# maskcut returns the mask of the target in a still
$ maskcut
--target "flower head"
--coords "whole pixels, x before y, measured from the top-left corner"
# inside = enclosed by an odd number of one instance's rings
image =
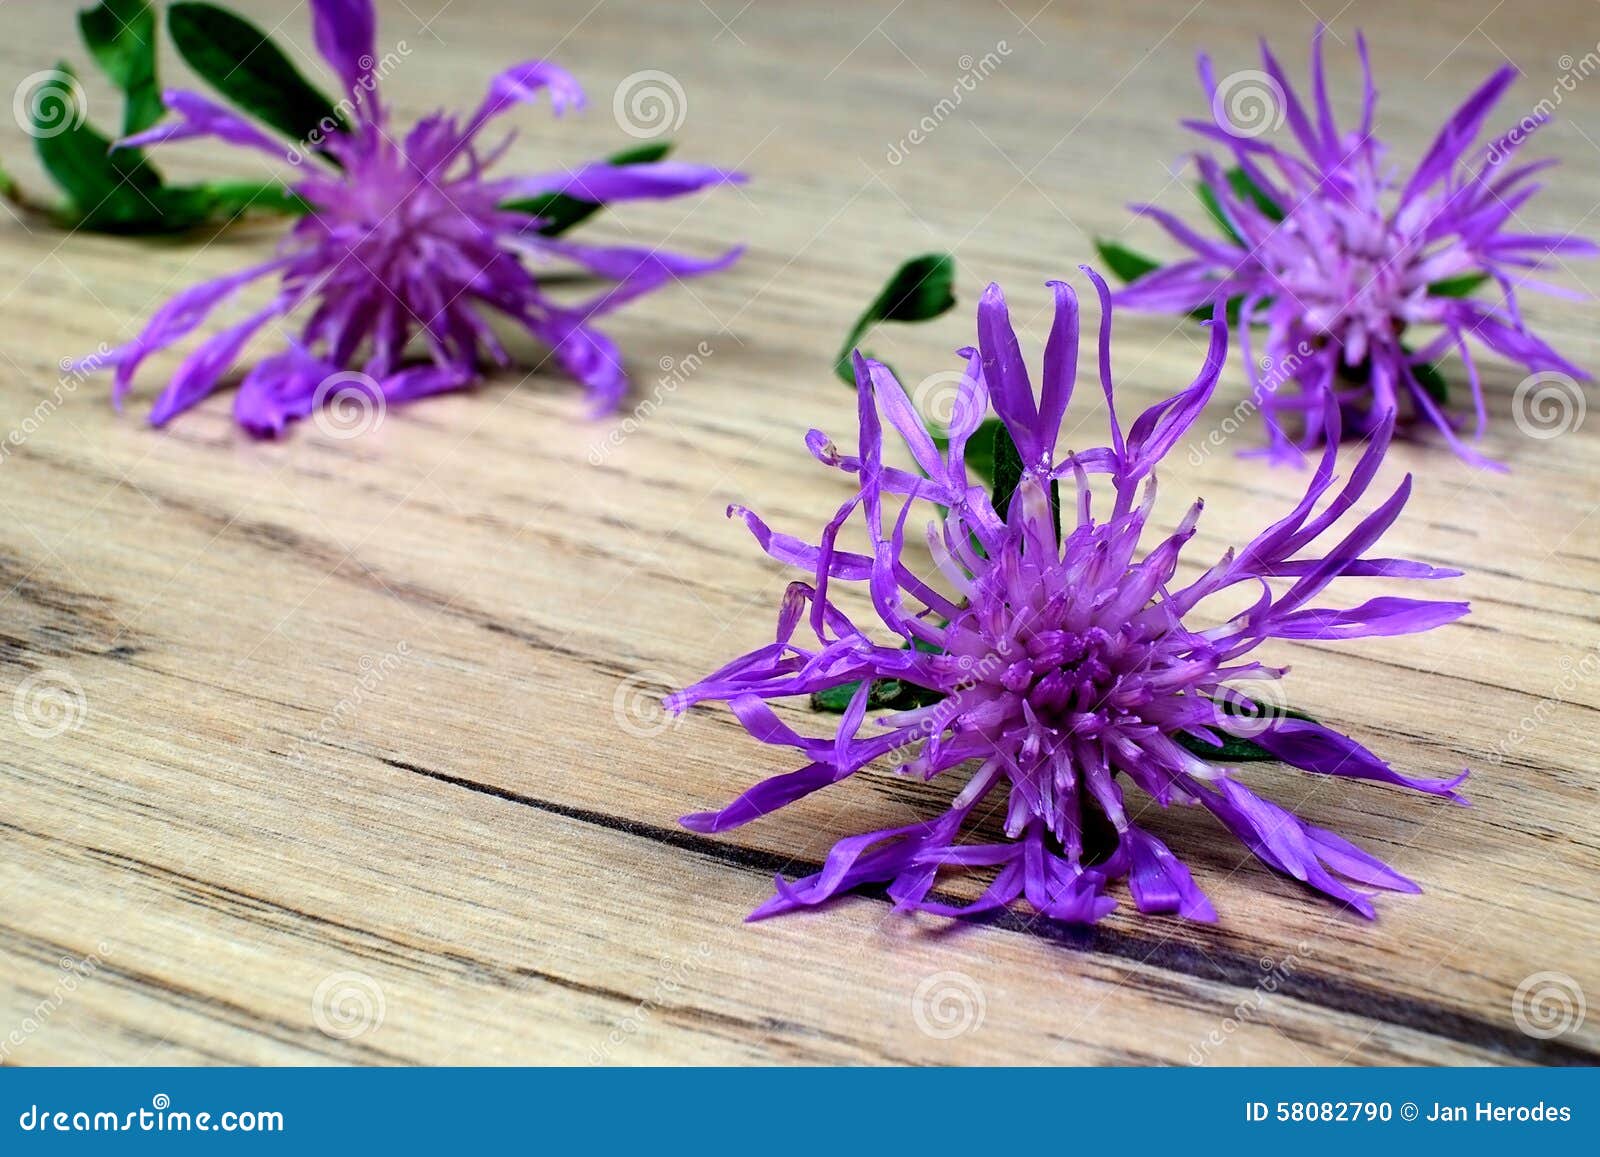
[[[1341,611],[1312,605],[1336,577],[1443,578],[1457,573],[1368,553],[1407,501],[1410,479],[1329,547],[1316,547],[1369,488],[1390,430],[1383,422],[1348,481],[1335,490],[1336,426],[1303,499],[1286,516],[1185,584],[1177,580],[1180,554],[1196,532],[1198,501],[1171,533],[1140,549],[1153,513],[1156,466],[1196,419],[1216,385],[1227,342],[1219,310],[1204,367],[1192,385],[1121,426],[1110,374],[1110,300],[1104,283],[1090,271],[1101,300],[1099,375],[1110,412],[1110,444],[1057,455],[1057,442],[1075,383],[1079,307],[1069,286],[1052,282],[1056,309],[1036,398],[999,287],[991,284],[978,307],[979,349],[969,350],[945,450],[931,437],[901,386],[886,367],[858,356],[859,454],[844,456],[817,430],[807,437],[813,454],[857,483],[814,545],[772,530],[752,512],[734,507],[767,553],[810,574],[787,589],[774,641],[668,698],[672,710],[723,699],[755,739],[800,750],[805,766],[759,783],[721,811],[684,817],[686,827],[713,833],[750,821],[889,758],[909,776],[962,780],[944,815],[840,840],[818,874],[779,887],[756,917],[814,904],[861,884],[882,883],[900,907],[949,914],[980,912],[1025,897],[1041,914],[1069,922],[1094,922],[1116,906],[1107,889],[1125,876],[1138,909],[1214,920],[1211,904],[1145,819],[1152,806],[1204,806],[1262,861],[1372,916],[1364,886],[1415,891],[1412,882],[1338,836],[1305,822],[1249,789],[1234,763],[1271,758],[1313,773],[1373,779],[1451,798],[1464,776],[1430,781],[1400,775],[1357,742],[1283,706],[1277,669],[1250,656],[1268,640],[1335,640],[1423,631],[1464,615],[1467,604],[1381,596]],[[855,685],[834,736],[807,738],[780,719],[768,700],[831,693]],[[969,472],[969,445],[992,407],[1004,432],[994,441],[1016,481],[993,496]],[[962,908],[930,898],[938,872],[953,867],[996,871],[982,898]],[[871,635],[834,601],[839,583],[863,583],[889,641]],[[1242,585],[1255,596],[1247,609],[1222,623],[1197,624],[1207,599]],[[930,518],[925,542],[936,574],[920,574],[905,537],[918,503]],[[882,419],[906,441],[918,472],[884,463]],[[859,554],[837,546],[842,529],[858,518],[871,549]],[[896,708],[865,730],[869,709],[886,701]]]
[[[308,207],[272,260],[186,290],[157,311],[139,336],[97,363],[116,366],[113,398],[120,404],[141,361],[194,331],[219,304],[253,281],[275,275],[279,291],[265,307],[205,341],[182,363],[150,414],[159,426],[212,393],[258,330],[302,311],[307,316],[287,350],[257,363],[244,377],[235,402],[236,420],[254,435],[273,435],[323,402],[329,378],[363,380],[365,390],[393,403],[471,385],[487,363],[507,365],[512,359],[488,323],[490,313],[501,313],[550,348],[557,363],[589,389],[598,412],[614,408],[627,388],[621,354],[592,320],[669,281],[725,268],[740,250],[707,261],[646,248],[579,245],[540,232],[546,221],[517,203],[557,195],[589,203],[676,196],[743,177],[734,172],[674,162],[631,164],[601,162],[544,174],[495,177],[489,171],[511,141],[485,147],[479,139],[490,123],[514,106],[547,95],[556,114],[584,103],[575,79],[547,61],[529,61],[495,75],[481,104],[465,118],[435,113],[395,136],[379,96],[371,0],[311,0],[316,46],[345,86],[345,113],[320,142],[285,145],[239,115],[194,92],[167,91],[163,99],[176,118],[120,143],[129,147],[206,136],[310,167],[291,187]],[[549,297],[532,265],[554,257],[615,283],[585,303],[560,305]]]
[[[1360,124],[1352,130],[1338,127],[1329,102],[1319,26],[1311,54],[1314,106],[1304,106],[1270,49],[1261,45],[1265,72],[1240,72],[1218,83],[1209,57],[1200,56],[1199,72],[1214,118],[1184,125],[1232,154],[1230,170],[1206,153],[1197,154],[1201,192],[1223,234],[1213,238],[1153,205],[1135,206],[1194,254],[1186,260],[1145,273],[1117,295],[1118,304],[1147,311],[1184,312],[1228,300],[1238,312],[1239,347],[1277,459],[1298,462],[1323,436],[1319,409],[1338,406],[1346,436],[1367,436],[1394,415],[1426,418],[1467,461],[1492,466],[1459,439],[1436,360],[1455,351],[1464,360],[1480,437],[1488,417],[1471,343],[1478,343],[1532,371],[1589,377],[1531,332],[1517,301],[1519,287],[1554,290],[1527,277],[1556,258],[1597,253],[1593,243],[1569,236],[1518,231],[1519,213],[1541,186],[1531,179],[1554,162],[1510,163],[1540,121],[1531,119],[1492,141],[1479,157],[1469,158],[1489,113],[1517,76],[1510,64],[1498,70],[1449,118],[1409,176],[1397,174],[1374,130],[1375,89],[1364,39],[1356,40],[1364,75]],[[1297,148],[1274,146],[1261,136],[1273,120],[1286,121]],[[1264,350],[1252,349],[1251,326],[1265,326]],[[1297,411],[1305,417],[1292,435],[1282,419]],[[1278,396],[1290,380],[1301,388],[1295,397]]]

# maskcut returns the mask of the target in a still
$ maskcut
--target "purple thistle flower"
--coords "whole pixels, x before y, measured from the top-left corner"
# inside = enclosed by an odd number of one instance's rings
[[[1199,76],[1213,111],[1213,120],[1184,122],[1184,126],[1231,151],[1234,168],[1227,173],[1211,155],[1196,154],[1201,184],[1227,236],[1207,237],[1155,205],[1134,205],[1194,254],[1189,259],[1147,273],[1116,295],[1117,304],[1152,312],[1186,312],[1222,299],[1236,304],[1240,351],[1269,433],[1269,456],[1297,464],[1322,436],[1321,407],[1340,407],[1346,436],[1367,436],[1394,415],[1427,418],[1467,462],[1499,468],[1461,442],[1456,418],[1443,410],[1445,383],[1432,362],[1454,350],[1462,356],[1476,411],[1476,436],[1481,438],[1488,416],[1470,339],[1532,371],[1590,378],[1531,331],[1517,303],[1519,287],[1573,296],[1527,277],[1554,259],[1600,252],[1589,240],[1512,230],[1518,213],[1541,187],[1531,179],[1555,162],[1508,163],[1539,123],[1526,122],[1492,141],[1476,165],[1464,162],[1490,112],[1518,74],[1510,64],[1498,69],[1449,119],[1402,185],[1373,129],[1376,95],[1365,40],[1356,38],[1364,77],[1360,125],[1352,132],[1339,129],[1329,103],[1323,65],[1323,27],[1318,27],[1310,54],[1314,108],[1304,106],[1264,41],[1264,73],[1239,73],[1219,86],[1209,57],[1199,56]],[[1274,118],[1288,123],[1299,152],[1258,139]],[[1257,99],[1263,124],[1237,125],[1228,108]],[[1252,349],[1250,326],[1265,326],[1263,363]],[[1298,439],[1286,432],[1282,418],[1293,411],[1304,415]],[[1299,384],[1297,397],[1277,396],[1286,379]],[[1499,287],[1500,302],[1473,294]]]
[[[305,156],[315,170],[291,186],[310,209],[291,230],[274,259],[183,291],[157,311],[137,338],[93,363],[116,366],[113,400],[120,405],[142,360],[193,332],[218,305],[255,280],[277,275],[280,290],[267,306],[207,340],[183,362],[153,407],[150,421],[160,426],[210,395],[257,331],[304,308],[310,314],[286,351],[260,361],[245,375],[235,400],[235,418],[252,435],[273,436],[326,401],[326,383],[368,379],[360,388],[392,404],[472,385],[487,361],[504,366],[512,359],[489,325],[488,312],[502,313],[550,348],[558,364],[590,390],[597,414],[615,408],[627,385],[618,347],[591,325],[592,320],[672,280],[723,269],[738,258],[740,248],[708,261],[647,248],[582,245],[540,234],[541,219],[507,208],[507,202],[557,193],[592,203],[673,197],[743,178],[739,173],[684,163],[615,164],[603,162],[537,175],[491,177],[488,172],[511,140],[484,149],[478,137],[499,115],[546,92],[556,114],[583,104],[583,92],[568,73],[545,61],[524,62],[493,77],[480,107],[463,120],[441,113],[425,117],[401,137],[393,137],[376,87],[374,14],[370,0],[311,0],[316,46],[346,87],[351,115]],[[176,118],[120,143],[130,147],[205,136],[287,160],[303,160],[300,146],[285,146],[237,114],[193,92],[167,91],[163,99]],[[529,263],[555,257],[615,283],[581,305],[560,305],[548,297]]]
[[[884,884],[898,907],[952,915],[982,912],[1024,897],[1040,913],[1063,921],[1092,923],[1115,907],[1107,886],[1126,877],[1137,908],[1212,921],[1216,914],[1185,868],[1143,821],[1150,804],[1204,806],[1264,863],[1373,916],[1363,886],[1416,892],[1416,885],[1364,851],[1253,793],[1230,765],[1238,758],[1274,759],[1317,774],[1373,779],[1452,799],[1466,774],[1440,781],[1405,777],[1353,740],[1278,705],[1281,674],[1248,656],[1269,639],[1337,640],[1425,631],[1466,614],[1466,603],[1379,596],[1345,611],[1311,605],[1336,577],[1445,578],[1459,573],[1368,553],[1407,501],[1411,479],[1328,548],[1313,548],[1368,490],[1386,448],[1392,420],[1382,420],[1349,480],[1336,490],[1337,409],[1327,411],[1327,448],[1302,500],[1286,516],[1182,586],[1175,580],[1181,551],[1194,535],[1202,504],[1196,502],[1174,531],[1140,554],[1155,495],[1154,469],[1194,422],[1212,393],[1226,354],[1226,329],[1219,310],[1204,366],[1192,385],[1122,427],[1117,417],[1110,368],[1111,299],[1102,279],[1085,268],[1102,302],[1098,369],[1110,416],[1110,445],[1055,456],[1076,373],[1080,319],[1073,290],[1054,281],[1055,315],[1036,399],[1000,288],[991,284],[978,306],[979,348],[960,351],[967,362],[943,453],[888,368],[857,355],[859,454],[844,455],[818,430],[806,438],[814,457],[857,481],[814,545],[772,530],[752,512],[733,506],[768,554],[813,576],[790,585],[779,612],[776,639],[667,699],[671,711],[723,699],[753,738],[801,752],[804,767],[760,782],[722,810],[683,817],[687,828],[715,833],[746,823],[890,757],[909,776],[960,778],[948,811],[936,818],[839,840],[818,873],[778,888],[752,919],[811,905],[863,884]],[[1021,462],[1020,480],[1001,510],[968,472],[968,444],[992,405]],[[858,684],[834,736],[806,738],[780,719],[766,701]],[[977,901],[961,907],[928,898],[943,868],[993,869],[997,874]],[[890,642],[874,640],[831,597],[834,583],[863,583]],[[1240,585],[1258,593],[1247,610],[1213,626],[1192,623],[1200,603]],[[918,690],[872,734],[862,730],[877,680]],[[917,574],[905,544],[915,504],[928,504],[927,546],[939,578]],[[919,471],[884,463],[881,420],[900,433]],[[836,544],[857,513],[871,550],[856,554]],[[1263,689],[1267,705],[1240,691],[1241,682]]]

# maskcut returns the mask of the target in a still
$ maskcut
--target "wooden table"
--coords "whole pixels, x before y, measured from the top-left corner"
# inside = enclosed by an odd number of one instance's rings
[[[60,359],[126,338],[174,290],[262,257],[276,237],[270,224],[201,239],[126,241],[0,221],[0,423],[17,429],[0,466],[3,702],[66,705],[66,715],[5,717],[0,796],[0,1052],[9,1063],[375,1062],[1474,1063],[1600,1061],[1600,1013],[1557,1037],[1518,1028],[1517,988],[1570,984],[1600,1001],[1596,943],[1600,419],[1548,441],[1522,435],[1513,419],[1517,368],[1486,360],[1491,452],[1512,474],[1475,473],[1438,444],[1397,447],[1384,477],[1415,471],[1418,488],[1386,551],[1466,570],[1438,593],[1472,600],[1469,619],[1421,638],[1278,647],[1297,704],[1350,731],[1415,776],[1473,767],[1470,810],[1378,786],[1252,770],[1251,781],[1422,881],[1424,895],[1386,897],[1371,924],[1264,870],[1202,815],[1168,813],[1155,822],[1222,911],[1214,928],[1119,911],[1093,931],[1049,928],[1021,913],[978,927],[896,916],[870,896],[754,926],[741,923],[779,873],[804,874],[837,836],[935,813],[947,788],[914,789],[878,771],[722,838],[692,836],[674,822],[790,765],[712,708],[668,726],[640,703],[768,640],[785,576],[722,511],[737,499],[793,533],[813,534],[843,493],[801,445],[810,425],[852,439],[854,399],[829,373],[846,325],[901,258],[939,247],[959,257],[962,306],[935,324],[881,335],[872,344],[914,380],[950,366],[984,281],[1004,282],[1038,355],[1047,321],[1044,281],[1090,257],[1095,235],[1171,253],[1123,207],[1142,198],[1196,212],[1175,171],[1188,144],[1176,120],[1203,112],[1191,62],[1207,45],[1225,72],[1257,66],[1251,33],[1266,32],[1302,77],[1310,9],[1253,0],[1216,4],[863,3],[397,0],[383,5],[382,43],[409,42],[386,96],[405,116],[470,105],[495,67],[550,52],[591,88],[587,116],[522,112],[507,169],[550,167],[632,144],[612,118],[612,91],[636,70],[662,69],[684,89],[680,156],[747,168],[749,188],[604,215],[591,236],[659,240],[702,254],[744,238],[750,253],[732,272],[653,296],[614,320],[648,415],[588,422],[576,387],[547,368],[390,413],[376,432],[343,440],[305,422],[279,443],[255,443],[231,427],[226,395],[158,432],[141,415],[173,359],[151,363],[128,414],[113,413],[99,379],[57,392]],[[1593,4],[1360,3],[1336,14],[1337,37],[1369,32],[1382,88],[1381,125],[1401,162],[1417,155],[1445,114],[1505,56],[1525,71],[1497,124],[1529,111],[1600,38]],[[1238,460],[1230,447],[1196,467],[1177,454],[1163,481],[1169,520],[1198,493],[1209,497],[1194,561],[1276,519],[1305,479]],[[1566,162],[1524,216],[1533,228],[1595,232],[1600,80],[1580,80],[1535,148]],[[1116,363],[1131,409],[1189,382],[1202,354],[1196,329],[1129,315],[1119,320]],[[4,5],[3,75],[17,79],[77,49],[68,5]],[[1536,326],[1582,365],[1600,362],[1592,305],[1530,298]],[[168,153],[170,172],[239,175],[244,155],[185,145]],[[307,11],[238,3],[310,59]],[[949,112],[934,109],[990,52],[1001,62]],[[1330,45],[1346,110],[1355,91],[1354,49]],[[6,132],[5,161],[37,189],[22,132]],[[935,126],[895,164],[890,153],[926,115]],[[1220,388],[1219,417],[1245,389],[1236,363]],[[1597,284],[1589,267],[1557,270],[1562,285]],[[90,77],[91,111],[115,106]]]

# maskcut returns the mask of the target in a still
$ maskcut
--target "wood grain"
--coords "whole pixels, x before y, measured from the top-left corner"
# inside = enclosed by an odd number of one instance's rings
[[[614,323],[648,412],[590,423],[575,388],[547,368],[389,414],[376,432],[342,441],[306,422],[281,443],[254,443],[232,428],[225,396],[158,433],[140,418],[170,358],[147,367],[135,406],[118,416],[96,379],[58,392],[59,360],[129,336],[161,298],[267,253],[275,231],[250,225],[215,238],[131,242],[0,220],[0,422],[17,431],[0,462],[0,694],[82,688],[65,733],[0,712],[0,1056],[9,1063],[774,1063],[1595,1063],[1598,1019],[1548,1039],[1518,1028],[1514,993],[1530,975],[1555,972],[1600,1001],[1597,961],[1600,419],[1544,441],[1514,422],[1515,367],[1487,362],[1491,452],[1511,474],[1476,473],[1436,444],[1397,447],[1383,476],[1418,478],[1389,552],[1465,570],[1447,589],[1474,604],[1468,620],[1419,639],[1279,647],[1296,699],[1419,776],[1473,767],[1470,810],[1380,787],[1251,772],[1277,800],[1381,853],[1426,890],[1385,900],[1375,924],[1341,911],[1253,863],[1201,815],[1167,813],[1154,826],[1191,865],[1224,917],[1214,928],[1117,912],[1095,931],[1053,929],[1018,912],[975,927],[895,916],[872,896],[757,926],[741,923],[778,873],[805,873],[839,835],[934,813],[940,792],[874,772],[723,838],[693,836],[674,823],[787,766],[714,709],[665,727],[633,704],[767,640],[785,578],[722,513],[736,499],[794,533],[811,532],[839,502],[839,482],[804,452],[808,426],[849,436],[854,399],[829,374],[834,342],[897,261],[933,247],[958,254],[963,306],[937,323],[873,339],[911,381],[949,366],[984,280],[1004,282],[1038,352],[1046,319],[1044,282],[1088,258],[1095,235],[1161,249],[1123,205],[1148,198],[1193,213],[1176,171],[1199,99],[1192,56],[1207,46],[1224,72],[1256,65],[1249,32],[1269,34],[1299,72],[1310,12],[1261,0],[1140,5],[872,0],[860,5],[400,0],[383,5],[382,41],[411,46],[385,93],[403,116],[470,105],[494,67],[550,52],[591,88],[586,117],[522,113],[507,167],[544,168],[629,144],[610,114],[613,90],[636,70],[662,69],[685,89],[680,155],[747,168],[749,188],[603,216],[593,236],[662,239],[695,253],[749,240],[736,269],[644,300]],[[1356,3],[1336,17],[1337,35],[1370,34],[1395,159],[1416,156],[1448,109],[1506,56],[1524,69],[1505,118],[1530,110],[1600,38],[1592,4]],[[1238,460],[1250,428],[1202,463],[1175,454],[1163,511],[1208,496],[1195,558],[1244,538],[1291,504],[1305,479]],[[1536,147],[1566,162],[1524,214],[1530,228],[1594,233],[1600,81],[1576,84]],[[1116,366],[1130,406],[1145,405],[1193,377],[1200,335],[1156,318],[1120,318]],[[11,5],[0,55],[6,78],[45,68],[71,42],[71,5]],[[1591,302],[1528,301],[1539,330],[1583,366],[1600,352]],[[889,153],[980,58],[1004,45],[1003,61],[896,164]],[[306,10],[238,2],[309,57]],[[167,168],[188,175],[239,173],[240,156],[176,147]],[[17,130],[0,147],[20,179],[41,186]],[[1345,97],[1354,93],[1353,51],[1333,48]],[[1557,270],[1560,284],[1585,290],[1586,267]],[[695,367],[664,389],[657,365]],[[114,105],[88,80],[91,112]],[[1243,396],[1236,366],[1221,392]]]

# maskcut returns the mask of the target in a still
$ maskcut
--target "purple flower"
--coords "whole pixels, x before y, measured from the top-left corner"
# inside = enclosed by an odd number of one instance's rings
[[[1360,125],[1341,131],[1329,106],[1319,26],[1311,55],[1314,108],[1304,105],[1263,41],[1264,72],[1239,72],[1218,83],[1209,57],[1199,57],[1200,78],[1213,110],[1212,120],[1184,122],[1186,127],[1232,152],[1230,171],[1202,152],[1197,158],[1202,193],[1226,236],[1206,236],[1155,205],[1136,206],[1194,254],[1190,259],[1146,273],[1115,297],[1119,304],[1146,311],[1183,312],[1229,300],[1237,310],[1240,351],[1268,430],[1273,459],[1298,463],[1323,435],[1318,409],[1340,407],[1346,436],[1367,436],[1399,411],[1408,419],[1426,417],[1466,461],[1493,466],[1457,438],[1457,417],[1445,411],[1446,383],[1432,363],[1453,351],[1462,357],[1476,412],[1476,437],[1485,429],[1487,413],[1470,339],[1531,370],[1589,378],[1531,331],[1516,300],[1520,286],[1561,293],[1527,276],[1563,255],[1593,256],[1597,246],[1572,236],[1514,231],[1519,212],[1541,187],[1531,179],[1554,162],[1510,163],[1540,121],[1531,118],[1495,140],[1473,161],[1466,160],[1490,111],[1517,76],[1512,65],[1501,67],[1450,117],[1403,185],[1372,128],[1376,95],[1364,39],[1356,39],[1364,76]],[[1286,121],[1299,150],[1274,146],[1260,137],[1273,120]],[[1297,435],[1285,430],[1284,417],[1302,414]],[[1265,326],[1261,351],[1253,347],[1251,326]],[[1277,396],[1289,379],[1301,387],[1295,397]],[[1477,293],[1499,289],[1498,302]]]
[[[217,306],[257,279],[276,276],[279,290],[265,307],[206,340],[182,363],[152,409],[151,421],[159,426],[211,394],[259,330],[305,310],[304,324],[285,351],[260,361],[245,375],[235,401],[235,417],[251,434],[273,436],[326,401],[328,381],[364,380],[360,390],[392,404],[471,385],[488,362],[506,366],[512,359],[489,324],[491,313],[503,314],[550,348],[558,364],[590,390],[597,413],[615,408],[627,386],[618,347],[590,324],[596,318],[669,281],[722,269],[738,258],[739,248],[708,261],[647,248],[582,245],[540,234],[541,219],[509,208],[509,202],[557,193],[589,203],[673,197],[744,177],[721,169],[678,163],[618,164],[602,162],[537,175],[492,177],[488,171],[510,142],[482,146],[481,132],[510,108],[547,94],[556,114],[584,103],[574,78],[544,60],[521,63],[492,78],[483,102],[465,119],[435,113],[395,138],[378,94],[371,0],[311,0],[316,46],[345,86],[348,113],[320,144],[304,151],[312,170],[291,186],[309,208],[270,261],[187,289],[158,310],[138,337],[95,364],[116,366],[113,399],[120,405],[142,360],[193,332]],[[163,100],[176,118],[121,143],[133,147],[204,136],[298,162],[303,148],[283,145],[234,112],[192,92],[167,91]],[[615,283],[584,303],[561,305],[549,298],[532,266],[553,257]]]
[[[1145,819],[1154,806],[1203,806],[1264,863],[1373,916],[1365,886],[1416,892],[1415,885],[1376,858],[1249,790],[1233,762],[1269,758],[1321,775],[1372,779],[1454,799],[1462,779],[1409,779],[1355,741],[1282,706],[1278,669],[1249,657],[1267,640],[1337,640],[1423,631],[1465,615],[1467,604],[1384,596],[1341,611],[1312,604],[1334,578],[1438,579],[1459,573],[1369,553],[1407,501],[1411,479],[1329,546],[1314,547],[1365,494],[1385,451],[1391,422],[1382,420],[1349,480],[1336,489],[1337,409],[1327,411],[1327,446],[1303,499],[1285,516],[1186,584],[1176,581],[1180,553],[1196,532],[1198,501],[1172,532],[1139,551],[1155,498],[1154,468],[1191,426],[1212,393],[1226,354],[1226,330],[1218,311],[1205,364],[1193,384],[1122,427],[1116,413],[1110,366],[1110,298],[1103,281],[1087,269],[1101,299],[1099,374],[1110,416],[1110,445],[1055,454],[1076,373],[1079,307],[1070,287],[1054,281],[1055,316],[1036,398],[999,287],[991,284],[978,307],[979,348],[960,351],[966,362],[945,450],[929,435],[903,388],[884,366],[856,355],[860,451],[844,456],[817,430],[806,439],[814,457],[854,478],[856,487],[813,544],[773,531],[752,512],[734,507],[768,554],[811,575],[788,586],[774,641],[668,698],[670,710],[722,699],[755,739],[800,751],[803,767],[759,783],[722,810],[683,817],[687,828],[715,833],[746,823],[887,758],[918,779],[958,779],[944,815],[839,840],[816,875],[786,883],[752,918],[808,906],[863,884],[884,884],[898,907],[953,915],[980,912],[1025,897],[1038,912],[1063,921],[1093,923],[1115,906],[1107,887],[1125,877],[1138,909],[1212,921],[1213,907]],[[1020,480],[998,507],[969,472],[970,443],[991,405],[1015,450]],[[857,682],[834,736],[803,737],[771,709],[768,700],[827,692]],[[940,869],[990,869],[994,879],[976,901],[961,907],[929,898]],[[874,639],[833,597],[838,583],[863,584],[889,641]],[[926,544],[936,574],[922,575],[905,539],[916,503],[928,518]],[[1222,623],[1195,624],[1199,604],[1227,591],[1247,607]],[[884,462],[882,420],[905,440],[917,472]],[[869,705],[891,680],[900,708],[864,728]],[[867,551],[840,548],[841,532],[858,516]]]

